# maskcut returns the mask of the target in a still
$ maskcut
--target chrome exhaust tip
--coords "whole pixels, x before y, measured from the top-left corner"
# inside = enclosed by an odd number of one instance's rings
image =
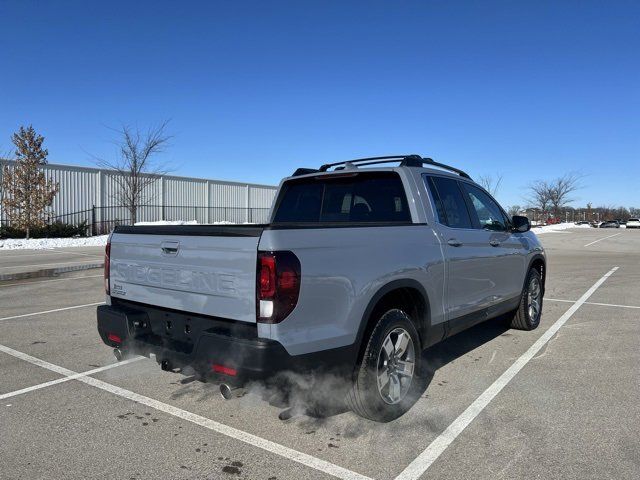
[[[244,391],[244,388],[240,386],[241,387],[231,386],[224,383],[220,385],[220,393],[223,399],[228,400],[232,399],[236,396],[243,396],[241,395]]]
[[[115,357],[118,362],[122,361],[124,357],[124,354],[120,348],[115,348],[113,351],[113,353]]]
[[[232,390],[233,390],[229,385],[225,384],[221,384],[220,387],[220,393],[224,400],[230,400],[233,396]]]

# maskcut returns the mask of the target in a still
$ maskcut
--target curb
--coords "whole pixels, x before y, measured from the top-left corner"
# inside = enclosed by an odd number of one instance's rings
[[[103,261],[98,263],[94,263],[62,267],[58,267],[28,272],[13,273],[5,274],[0,274],[0,281],[20,280],[27,279],[45,277],[52,277],[64,273],[94,269],[101,269],[105,266]]]

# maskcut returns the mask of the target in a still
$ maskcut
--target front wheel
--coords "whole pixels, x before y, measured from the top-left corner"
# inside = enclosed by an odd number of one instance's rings
[[[520,303],[512,320],[510,326],[513,328],[524,330],[533,330],[538,327],[542,313],[543,295],[543,287],[541,275],[536,269],[532,268],[528,273],[524,288],[521,295]]]
[[[355,374],[353,385],[347,397],[349,405],[354,412],[361,416],[375,421],[386,422],[396,419],[410,409],[419,396],[419,387],[416,374],[419,370],[421,354],[420,340],[413,322],[405,312],[399,309],[390,309],[381,315],[369,337],[361,362]]]

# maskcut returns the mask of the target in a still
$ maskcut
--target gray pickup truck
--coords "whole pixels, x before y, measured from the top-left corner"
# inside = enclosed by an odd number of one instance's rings
[[[512,327],[531,331],[540,323],[546,271],[545,254],[526,217],[509,218],[497,202],[461,170],[415,155],[361,159],[324,165],[318,169],[300,169],[281,182],[268,225],[121,226],[114,229],[106,248],[105,275],[106,304],[97,308],[98,329],[102,339],[119,358],[126,353],[153,354],[164,370],[187,368],[225,388],[254,380],[266,380],[280,372],[316,369],[339,372],[349,380],[348,406],[361,416],[387,422],[405,413],[420,395],[418,378],[425,348],[478,323],[499,316],[507,317]]]

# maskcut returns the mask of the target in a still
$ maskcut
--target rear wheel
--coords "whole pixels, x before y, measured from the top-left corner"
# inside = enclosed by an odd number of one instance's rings
[[[361,416],[375,421],[388,422],[404,414],[417,400],[419,389],[416,374],[419,370],[421,352],[420,341],[412,319],[401,309],[390,309],[381,315],[368,339],[362,360],[356,372],[353,385],[347,397],[349,405],[354,412]]]
[[[542,313],[543,295],[543,287],[541,275],[535,268],[529,270],[518,308],[514,316],[511,321],[510,327],[523,330],[532,330],[538,327]]]

